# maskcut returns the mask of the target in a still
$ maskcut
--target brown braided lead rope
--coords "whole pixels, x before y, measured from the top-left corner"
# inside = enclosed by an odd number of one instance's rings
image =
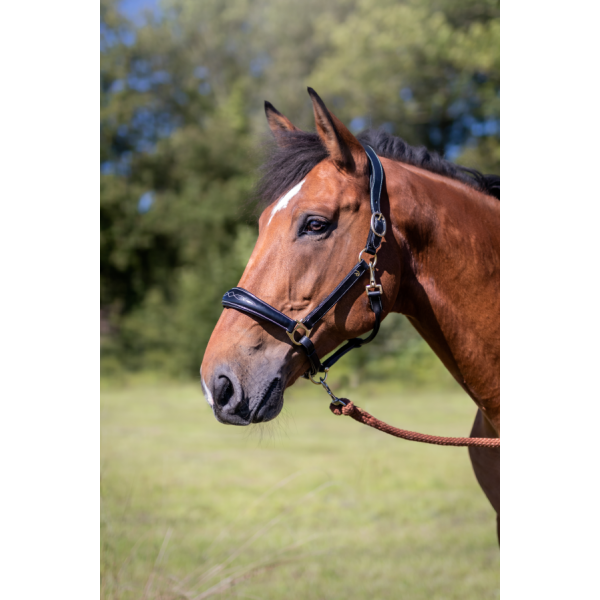
[[[492,448],[500,448],[500,438],[458,438],[435,436],[399,429],[379,420],[347,399],[341,398],[341,402],[345,403],[346,406],[330,404],[329,408],[336,415],[344,415],[352,417],[354,420],[399,438],[414,441],[438,445],[449,446],[472,446]]]

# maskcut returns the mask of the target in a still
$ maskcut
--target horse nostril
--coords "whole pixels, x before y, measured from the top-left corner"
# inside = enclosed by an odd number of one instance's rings
[[[235,374],[228,365],[222,365],[214,372],[212,381],[213,403],[213,411],[215,416],[220,422],[235,425],[248,425],[250,422],[251,414],[249,403],[244,396],[244,391]]]
[[[221,407],[226,406],[234,394],[234,388],[233,384],[227,376],[223,375],[218,378],[215,387],[215,394],[214,401]]]

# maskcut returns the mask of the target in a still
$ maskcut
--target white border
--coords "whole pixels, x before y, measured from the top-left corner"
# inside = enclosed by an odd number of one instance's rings
[[[3,6],[3,33],[0,39],[2,62],[2,152],[0,263],[2,290],[0,297],[2,365],[1,389],[0,450],[2,489],[0,497],[2,592],[4,598],[84,598],[98,594],[99,536],[99,364],[98,352],[99,178],[99,129],[98,124],[99,4],[73,1],[59,3],[45,2],[9,3]]]
[[[599,526],[597,480],[599,396],[598,391],[597,259],[600,195],[598,184],[599,139],[598,112],[599,102],[597,28],[599,10],[597,2],[505,2],[502,6],[502,297],[502,513],[501,586],[505,598],[575,598],[596,596],[597,537]]]

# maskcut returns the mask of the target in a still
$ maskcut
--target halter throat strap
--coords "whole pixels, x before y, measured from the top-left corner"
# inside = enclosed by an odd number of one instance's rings
[[[367,243],[363,251],[374,256],[370,264],[359,257],[359,261],[334,290],[312,311],[297,322],[243,288],[235,287],[225,293],[222,300],[223,307],[234,309],[267,321],[285,330],[293,344],[301,346],[307,356],[310,367],[303,377],[313,376],[320,372],[325,372],[349,351],[372,341],[379,331],[382,311],[382,287],[374,282],[374,267],[376,260],[376,255],[386,231],[386,220],[381,212],[380,199],[384,176],[384,172],[379,158],[370,146],[363,145],[369,161],[371,221]],[[371,274],[370,284],[366,287],[371,309],[375,316],[375,325],[370,335],[366,338],[354,338],[348,341],[325,361],[321,363],[313,343],[309,338],[312,329],[350,290],[368,270]],[[298,332],[300,339],[295,339]]]

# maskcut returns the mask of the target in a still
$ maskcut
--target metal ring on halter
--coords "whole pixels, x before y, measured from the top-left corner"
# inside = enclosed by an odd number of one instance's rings
[[[387,224],[384,215],[380,212],[376,212],[371,215],[371,220],[370,224],[371,230],[375,235],[381,238],[385,236],[387,229]],[[378,233],[375,228],[375,218],[379,221],[383,221],[384,229],[382,234]]]
[[[293,330],[290,332],[286,332],[292,342],[296,345],[301,345],[299,341],[296,341],[294,335],[297,330],[300,329],[304,330],[304,336],[309,337],[313,329],[308,329],[302,322],[302,320],[298,320],[295,325]]]
[[[377,254],[374,254],[369,264],[374,268],[377,263]],[[362,259],[362,255],[367,249],[365,248],[359,253],[359,258],[358,256],[359,263]]]
[[[324,377],[319,379],[321,380],[319,381],[315,381],[312,376],[309,371],[309,378],[312,383],[316,385],[322,385],[326,381],[328,374],[329,368],[325,368],[324,373]]]

